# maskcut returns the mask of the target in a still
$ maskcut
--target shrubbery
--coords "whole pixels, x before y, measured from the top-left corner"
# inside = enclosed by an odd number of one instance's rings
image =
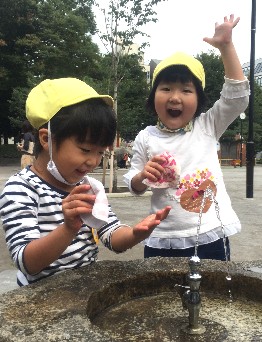
[[[17,149],[15,144],[10,144],[6,145],[0,145],[0,159],[2,160],[4,158],[20,158],[21,156],[21,154]]]

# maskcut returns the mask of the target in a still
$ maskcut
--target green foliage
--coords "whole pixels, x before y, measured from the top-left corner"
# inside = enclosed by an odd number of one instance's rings
[[[1,0],[0,5],[0,11],[1,15],[0,20],[0,82],[0,100],[1,104],[0,119],[0,134],[4,134],[6,139],[13,133],[12,127],[9,118],[9,101],[12,95],[13,88],[17,87],[24,86],[26,80],[27,68],[26,52],[19,42],[31,29],[31,17],[36,9],[36,2],[32,0],[21,0],[17,1],[13,0]]]
[[[126,56],[122,61],[126,70],[125,77],[119,88],[118,95],[118,129],[122,138],[123,138],[127,141],[134,140],[139,131],[147,126],[156,122],[156,118],[149,114],[145,107],[146,100],[149,92],[149,88],[146,80],[146,76],[145,72],[139,64],[136,56]],[[120,64],[120,71],[122,69]]]
[[[220,57],[213,51],[209,51],[209,53],[202,53],[197,55],[196,58],[203,64],[205,72],[206,83],[205,92],[207,96],[207,103],[206,108],[212,107],[215,102],[219,99],[222,86],[224,82],[224,69],[222,61]]]
[[[87,73],[94,78],[102,78],[98,66],[100,57],[98,47],[92,41],[92,36],[96,29],[92,8],[93,0],[1,0],[0,7],[0,96],[1,107],[0,118],[0,133],[7,137],[15,134],[18,125],[25,117],[24,105],[22,105],[29,90],[36,84],[45,78],[68,77],[76,77],[80,78]]]
[[[253,138],[255,150],[257,152],[262,150],[262,89],[255,81],[254,86],[254,94],[253,119],[253,125],[252,123],[253,131]],[[250,130],[249,126],[252,124],[249,121],[249,114],[250,108],[249,105],[245,112],[246,118],[242,122],[242,134],[244,142],[250,141],[251,137],[250,136]],[[241,119],[239,118],[233,122],[225,133],[228,133],[229,129],[236,133],[241,131]]]
[[[91,34],[94,34],[96,26],[91,8],[92,1],[80,2],[73,0],[50,0],[48,1],[39,1],[37,17],[34,18],[34,26],[38,39],[32,52],[31,66],[37,69],[38,73],[40,72],[42,78],[68,77],[72,76],[81,78],[83,72],[87,72],[92,76],[96,76],[96,65],[98,58],[98,49],[96,45],[92,43]]]
[[[118,105],[117,110],[118,131],[122,139],[129,141],[129,140],[133,140],[140,130],[150,124],[155,123],[156,118],[149,115],[145,107],[146,100],[148,95],[149,89],[146,79],[146,74],[143,68],[139,63],[137,55],[126,55],[121,58],[119,65],[119,73],[126,75],[118,87],[117,100]],[[113,97],[114,91],[113,84],[108,82],[107,73],[104,73],[104,79],[97,81],[85,75],[84,80],[93,87],[101,94],[109,94]],[[101,63],[102,69],[107,70],[110,68],[111,58],[111,54],[103,56]]]
[[[0,160],[4,162],[6,158],[7,159],[21,158],[21,154],[17,149],[15,144],[9,144],[7,145],[0,145]]]

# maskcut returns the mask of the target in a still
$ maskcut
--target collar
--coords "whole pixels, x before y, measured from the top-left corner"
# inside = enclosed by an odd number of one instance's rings
[[[172,133],[183,133],[190,132],[192,130],[193,126],[193,122],[192,120],[185,126],[181,128],[175,129],[170,129],[163,124],[160,120],[159,117],[156,126],[160,131],[162,131]]]

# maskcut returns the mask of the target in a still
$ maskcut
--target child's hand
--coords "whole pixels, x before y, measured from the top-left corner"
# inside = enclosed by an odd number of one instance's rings
[[[92,212],[92,211],[96,196],[92,194],[88,194],[87,192],[91,187],[87,184],[83,185],[76,186],[66,198],[62,200],[62,209],[64,216],[64,222],[65,226],[74,232],[77,233],[81,227],[83,222],[80,217],[81,214],[87,214]]]
[[[164,171],[164,168],[160,164],[165,162],[165,158],[159,156],[155,156],[150,160],[148,161],[143,170],[141,173],[142,180],[143,179],[147,179],[152,182],[154,182],[158,180],[160,178]]]
[[[235,15],[231,14],[229,19],[226,17],[224,17],[224,23],[220,24],[216,23],[215,26],[215,32],[213,38],[208,38],[206,37],[202,40],[204,41],[216,48],[220,49],[229,44],[232,43],[232,30],[238,23],[240,19],[238,16],[238,18],[234,20],[234,16]]]
[[[150,215],[134,226],[133,231],[134,235],[138,237],[141,241],[148,237],[160,222],[165,219],[168,215],[171,209],[171,206],[166,206],[166,207],[158,211],[154,214]]]

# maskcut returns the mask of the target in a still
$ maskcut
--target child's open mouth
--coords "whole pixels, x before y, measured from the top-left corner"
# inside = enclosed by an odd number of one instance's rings
[[[182,111],[177,109],[168,109],[167,111],[170,116],[174,118],[179,117],[181,115]]]

